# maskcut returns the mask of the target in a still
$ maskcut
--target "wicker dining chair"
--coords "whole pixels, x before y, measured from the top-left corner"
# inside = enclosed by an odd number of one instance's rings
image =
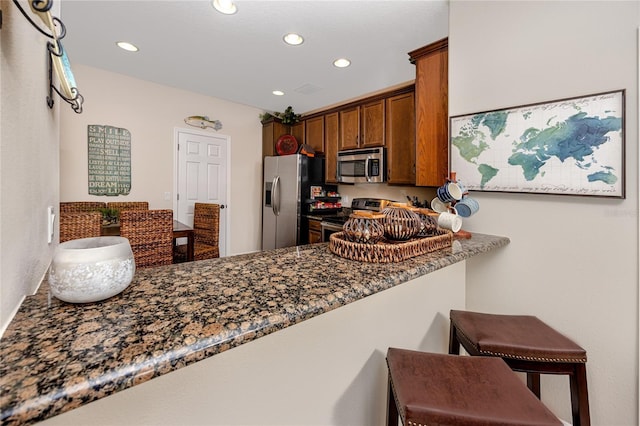
[[[119,212],[126,210],[149,210],[149,206],[148,202],[144,201],[130,201],[128,202],[108,202],[106,205],[107,208],[116,210]]]
[[[101,235],[102,216],[100,212],[61,212],[59,216],[60,231],[59,232],[59,239],[61,243],[66,241],[83,238],[96,237]]]
[[[120,235],[128,239],[133,252],[136,268],[143,268],[171,264],[173,259],[172,251],[173,243],[173,211],[169,209],[164,210],[123,210],[120,214]]]
[[[88,212],[99,211],[107,206],[105,202],[89,201],[82,201],[80,202],[60,202],[60,213],[67,213]]]
[[[194,203],[194,260],[201,260],[215,258],[219,258],[219,225],[220,205],[208,203]],[[187,253],[187,245],[177,245],[174,249],[174,261],[177,263],[182,261],[186,261]]]

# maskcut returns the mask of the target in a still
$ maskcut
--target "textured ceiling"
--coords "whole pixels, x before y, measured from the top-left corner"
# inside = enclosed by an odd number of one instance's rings
[[[448,36],[448,1],[251,1],[237,0],[238,12],[233,15],[224,15],[215,11],[208,1],[130,1],[66,0],[61,3],[61,18],[67,28],[67,35],[63,41],[72,64],[82,64],[271,111],[282,111],[290,104],[299,114],[412,80],[415,76],[415,67],[409,63],[407,52]],[[305,41],[301,46],[286,46],[281,39],[288,31],[304,35]],[[141,49],[136,54],[116,48],[115,42],[122,40],[132,42]],[[349,57],[353,64],[345,69],[334,68],[332,61],[339,57]],[[277,97],[270,93],[276,89],[284,91],[286,96]],[[80,92],[83,83],[78,81]]]

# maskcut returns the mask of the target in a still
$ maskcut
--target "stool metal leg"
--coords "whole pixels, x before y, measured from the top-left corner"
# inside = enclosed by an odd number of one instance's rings
[[[573,424],[575,426],[590,426],[590,418],[588,398],[588,394],[586,372],[586,365],[583,363],[579,363],[575,365],[575,370],[573,374],[570,374],[570,384]]]

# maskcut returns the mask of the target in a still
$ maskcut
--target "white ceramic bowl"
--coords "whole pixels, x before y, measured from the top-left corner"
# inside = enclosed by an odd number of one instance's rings
[[[135,262],[128,238],[114,237],[98,237],[73,240],[62,243],[56,249],[49,272],[49,283],[51,291],[56,298],[70,303],[85,303],[103,300],[122,292],[131,282],[135,271]]]

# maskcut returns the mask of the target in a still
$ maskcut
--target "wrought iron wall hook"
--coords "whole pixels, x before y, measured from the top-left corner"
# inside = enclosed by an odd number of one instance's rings
[[[53,2],[53,0],[32,0],[31,5],[32,3],[32,8],[40,12],[46,12],[50,10],[52,6]]]
[[[13,0],[13,2],[22,14],[32,26],[42,34],[49,38],[55,38],[55,34],[53,32],[53,29],[49,29],[52,31],[51,35],[44,30],[37,24],[32,19],[22,7],[17,0]],[[52,5],[52,1],[33,0],[31,4],[33,9],[39,12],[47,12],[51,9]],[[55,19],[60,23],[62,22],[55,18]],[[45,3],[41,6],[40,3]]]
[[[12,0],[26,19],[41,33],[52,40],[47,42],[47,50],[49,54],[49,68],[48,72],[49,80],[49,93],[46,99],[48,107],[52,108],[54,104],[53,95],[54,90],[65,102],[70,104],[75,113],[81,113],[84,99],[77,89],[67,56],[62,45],[61,41],[66,35],[66,27],[60,19],[51,15],[49,12],[53,4],[53,0],[32,0],[30,6],[33,12],[36,13],[46,26],[51,31],[51,35],[45,31],[36,24],[21,6],[18,0]],[[53,68],[55,68],[62,89],[58,90],[54,85],[53,80]]]
[[[82,106],[84,99],[75,86],[69,86],[68,91],[71,96],[66,96],[57,89],[53,83],[53,58],[56,57],[64,63],[65,54],[62,45],[58,44],[58,49],[54,43],[58,43],[57,41],[52,42],[48,42],[47,47],[49,54],[49,93],[47,97],[47,104],[51,109],[54,103],[53,96],[53,90],[64,100],[71,105],[74,112],[78,113],[82,113]],[[61,75],[59,78],[63,78]],[[73,80],[71,77],[71,83]]]

